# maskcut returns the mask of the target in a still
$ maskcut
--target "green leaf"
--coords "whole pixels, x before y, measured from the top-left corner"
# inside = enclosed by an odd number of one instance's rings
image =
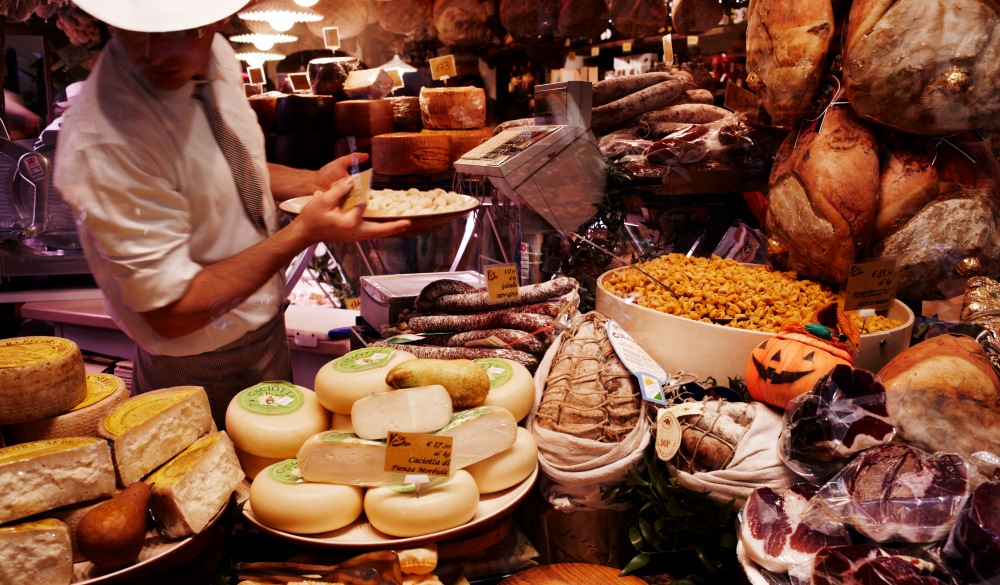
[[[632,484],[643,487],[649,487],[651,483],[644,479],[634,467],[629,469],[628,474],[630,480]]]
[[[647,565],[650,560],[650,555],[647,553],[640,553],[631,559],[621,571],[621,575],[627,575]]]
[[[636,550],[641,552],[643,549],[644,540],[638,528],[634,525],[629,527],[628,536],[629,540],[632,545]]]

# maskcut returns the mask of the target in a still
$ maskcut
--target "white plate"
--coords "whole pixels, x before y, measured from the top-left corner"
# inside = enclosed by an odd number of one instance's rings
[[[468,532],[513,509],[529,492],[537,479],[538,469],[537,465],[531,475],[520,483],[506,490],[481,496],[475,516],[466,524],[450,529],[416,537],[398,538],[387,535],[374,529],[363,515],[353,523],[339,530],[311,535],[299,535],[276,530],[265,525],[255,518],[248,500],[243,509],[243,515],[252,523],[262,530],[285,539],[312,546],[331,548],[360,548],[375,549],[402,546],[413,546],[423,543],[446,539]],[[249,499],[250,483],[245,479],[236,490],[237,501],[242,502]]]
[[[437,213],[429,213],[398,215],[386,216],[388,215],[375,215],[367,213],[363,216],[367,219],[377,221],[392,221],[402,219],[422,219],[446,217],[451,217],[467,213],[479,206],[479,200],[471,196],[458,194],[459,198],[463,201],[463,205],[458,209]],[[302,208],[314,197],[310,195],[286,200],[279,203],[279,208],[289,214],[296,215],[301,212]]]
[[[199,535],[177,540],[166,539],[155,530],[150,530],[147,534],[145,543],[136,562],[130,566],[111,572],[103,571],[88,561],[74,563],[73,585],[96,585],[104,583],[127,583],[131,575],[145,569],[154,562],[167,561],[173,556],[177,555],[194,542],[216,524],[228,508],[228,503],[206,526]]]

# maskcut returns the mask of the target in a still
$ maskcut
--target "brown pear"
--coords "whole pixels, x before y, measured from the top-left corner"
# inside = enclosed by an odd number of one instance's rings
[[[80,521],[77,528],[77,546],[80,554],[102,569],[114,570],[128,566],[135,562],[144,544],[148,525],[148,506],[150,498],[150,487],[140,480],[131,484],[108,500],[91,509]]]

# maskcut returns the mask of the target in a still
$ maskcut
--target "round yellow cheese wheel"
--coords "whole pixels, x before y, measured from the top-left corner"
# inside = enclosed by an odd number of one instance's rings
[[[252,481],[260,472],[269,466],[282,461],[284,459],[263,457],[251,454],[234,445],[234,450],[240,463],[241,468],[248,479]]]
[[[268,381],[245,389],[231,399],[226,412],[226,430],[235,446],[246,453],[272,459],[294,458],[302,444],[312,435],[330,429],[331,415],[321,404],[313,391],[286,381]]]
[[[340,529],[352,523],[360,517],[363,509],[363,488],[351,486],[304,481],[301,477],[296,459],[289,459],[267,467],[252,481],[249,496],[249,504],[254,517],[263,524],[274,529],[294,534],[316,534]]]
[[[426,535],[458,527],[470,521],[475,515],[479,501],[479,491],[475,481],[469,473],[459,469],[447,478],[435,478],[429,483],[422,486],[418,495],[410,486],[387,486],[368,488],[364,498],[364,511],[372,527],[390,536],[411,537]]]
[[[393,348],[379,347],[368,347],[352,351],[322,366],[318,371],[315,378],[314,387],[316,394],[323,407],[334,413],[350,415],[353,404],[357,399],[372,393],[393,389],[385,383],[386,373],[397,364],[416,358],[414,354]]]
[[[500,491],[514,486],[528,478],[535,469],[538,461],[538,450],[537,443],[532,433],[523,427],[518,427],[515,443],[510,449],[499,453],[464,468],[473,478],[476,482],[480,493],[485,494]]]
[[[65,413],[86,398],[87,385],[85,368],[81,350],[75,342],[63,338],[43,336],[0,339],[0,425],[14,424],[39,420]]]
[[[472,360],[483,367],[490,377],[491,387],[483,405],[503,407],[512,413],[517,421],[523,420],[530,412],[533,406],[535,398],[535,387],[533,377],[524,365],[516,361],[499,358],[484,358]]]
[[[107,411],[130,398],[129,391],[124,380],[111,374],[103,373],[89,373],[85,375],[86,381],[86,395],[84,399],[67,412],[50,418],[7,426],[2,429],[4,441],[9,445],[62,437],[87,436],[98,436],[98,427]]]

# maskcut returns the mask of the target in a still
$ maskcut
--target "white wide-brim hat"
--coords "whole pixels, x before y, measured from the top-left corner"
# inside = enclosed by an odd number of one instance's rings
[[[140,32],[165,32],[190,29],[207,25],[221,20],[232,15],[248,4],[248,0],[72,0],[78,7],[95,18],[117,28]]]

